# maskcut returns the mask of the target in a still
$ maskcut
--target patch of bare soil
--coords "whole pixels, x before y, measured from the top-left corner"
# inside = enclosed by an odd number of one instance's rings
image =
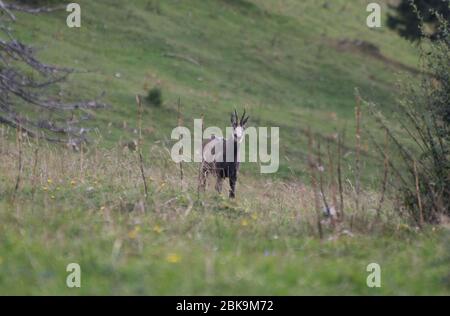
[[[418,74],[421,72],[417,69],[409,66],[402,63],[398,61],[387,57],[382,54],[378,46],[374,44],[367,41],[356,39],[342,39],[336,42],[334,47],[339,51],[358,53],[380,60],[386,64],[398,69],[402,70],[407,71],[414,74]]]

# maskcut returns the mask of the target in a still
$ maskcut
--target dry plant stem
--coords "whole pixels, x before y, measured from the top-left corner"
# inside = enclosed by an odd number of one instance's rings
[[[4,143],[7,141],[4,138],[4,128],[5,127],[1,126],[0,144],[0,153],[1,155],[4,151]]]
[[[417,164],[415,160],[414,160],[413,164],[415,176],[415,183],[416,193],[419,209],[419,225],[422,229],[424,222],[423,213],[421,197],[420,193],[419,180],[417,169]]]
[[[310,171],[311,183],[314,193],[314,198],[315,208],[317,220],[317,226],[320,239],[324,238],[323,237],[323,234],[320,217],[321,212],[320,211],[320,200],[317,185],[316,168],[316,164],[314,163],[313,154],[313,138],[310,130],[308,127],[308,163]]]
[[[178,98],[177,115],[178,116],[177,120],[177,124],[179,127],[182,126],[183,120],[182,121],[181,110],[181,102],[180,98]],[[183,190],[183,180],[184,176],[183,167],[183,161],[180,161],[179,165],[180,171],[180,175],[181,187]]]
[[[411,183],[408,182],[401,173],[392,162],[391,160],[388,161],[390,169],[394,172],[397,177],[402,183],[403,188],[412,196],[421,197],[417,193],[417,185],[415,188],[411,188]],[[417,167],[417,162],[413,159],[409,159],[410,156],[402,156],[402,157],[406,163],[408,171],[412,172],[414,182],[418,182]],[[424,176],[425,179],[424,184],[432,193],[432,197],[433,208],[431,211],[434,215],[436,209],[439,209],[438,202],[435,197],[436,195],[434,191],[433,187],[429,182],[428,177]],[[381,125],[386,131],[389,136],[389,139],[392,140],[397,147],[402,145],[398,143],[398,141],[386,125]],[[381,147],[376,141],[372,134],[369,132],[368,134],[372,141],[375,145],[378,152],[383,153],[383,149]],[[399,148],[402,154],[402,148]],[[422,218],[423,216],[423,209],[422,211]],[[419,210],[423,207],[419,207]],[[417,218],[414,219],[417,221]]]
[[[331,151],[330,145],[330,141],[328,141],[327,144],[327,150],[329,161],[329,168],[330,174],[329,172],[331,190],[333,207],[334,207],[336,211],[338,209],[337,198],[337,194],[335,177],[334,168],[334,164],[333,157]]]
[[[317,142],[318,158],[318,167],[322,168],[319,171],[319,185],[320,191],[322,198],[323,203],[325,208],[327,212],[330,212],[330,208],[328,203],[326,197],[323,184],[323,168],[321,156],[321,150],[320,141]],[[335,225],[333,215],[332,217],[330,213],[331,220],[333,225]]]
[[[36,192],[36,187],[37,173],[36,175],[37,170],[39,154],[39,145],[37,145],[35,150],[34,152],[34,156],[33,160],[34,160],[33,164],[32,177],[31,182],[32,180],[31,186],[32,184],[32,188],[31,192],[32,196],[32,200],[34,200],[35,190]]]
[[[65,158],[65,151],[61,151],[59,154],[60,168],[60,172],[64,177],[65,171],[65,166],[64,164],[66,159]]]
[[[337,166],[338,180],[339,191],[340,199],[339,209],[340,219],[343,220],[344,218],[345,211],[344,210],[344,198],[343,194],[342,173],[341,167],[342,161],[342,149],[345,136],[345,130],[343,133],[338,135],[338,162]]]
[[[412,165],[414,160],[412,155],[411,154],[399,140],[395,136],[392,131],[389,127],[387,123],[385,122],[385,118],[378,112],[374,112],[373,114],[376,121],[383,129],[385,129],[388,134],[389,138],[397,148],[398,148],[402,158],[406,164],[407,169],[410,173],[413,177],[414,175],[414,171]],[[401,181],[405,184],[408,185],[404,180]],[[381,149],[380,153],[384,152]],[[372,140],[374,139],[372,136]],[[392,165],[391,163],[391,167],[392,169]]]
[[[16,197],[16,195],[19,189],[21,180],[23,166],[22,155],[22,133],[20,129],[20,127],[18,127],[16,136],[16,140],[18,151],[18,169],[14,191],[12,199],[14,204],[14,202]]]
[[[377,217],[379,218],[381,214],[381,211],[382,207],[385,197],[385,195],[387,184],[389,169],[389,159],[388,146],[389,140],[387,130],[385,133],[385,138],[384,151],[383,156],[384,154],[384,159],[383,168],[384,172],[383,173],[383,177],[381,185],[381,193],[380,198],[377,209]]]
[[[390,169],[394,172],[397,177],[397,179],[399,179],[405,187],[407,186],[407,182],[406,181],[400,172],[395,166],[392,162],[392,161],[388,159],[388,165]],[[378,143],[375,139],[373,135],[369,132],[368,131],[368,136],[369,136],[372,142],[375,146],[378,152],[383,155],[384,150],[383,149]]]
[[[201,152],[201,162],[199,166],[198,173],[198,177],[197,196],[198,201],[200,198],[201,183],[202,179],[202,175],[203,159],[204,159],[203,154],[203,143],[202,141]],[[201,118],[201,135],[203,135],[203,126],[204,116],[202,113]]]
[[[142,115],[143,108],[142,107],[141,97],[138,95],[136,96],[136,100],[138,107],[138,128],[139,132],[138,145],[138,149],[139,163],[141,176],[143,181],[145,198],[146,200],[148,197],[148,190],[147,181],[145,176],[143,159],[142,150]]]
[[[80,143],[80,180],[83,181],[84,179],[83,171],[84,169],[84,148],[83,143]]]
[[[356,128],[356,132],[355,136],[356,140],[356,145],[355,166],[355,211],[359,212],[360,206],[360,166],[361,144],[361,98],[359,95],[358,91],[356,91],[356,105],[355,110]]]

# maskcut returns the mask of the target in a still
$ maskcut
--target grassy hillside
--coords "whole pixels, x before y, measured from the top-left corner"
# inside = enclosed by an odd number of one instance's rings
[[[276,176],[304,176],[304,166],[306,142],[303,132],[309,125],[314,132],[327,136],[346,126],[349,131],[353,130],[354,88],[358,87],[363,97],[377,102],[385,109],[395,109],[394,103],[396,95],[395,84],[405,67],[415,67],[418,60],[416,49],[385,27],[374,30],[365,26],[367,1],[246,1],[242,0],[186,1],[137,0],[126,4],[118,0],[80,1],[82,9],[82,29],[68,29],[65,25],[66,12],[37,16],[21,15],[16,27],[21,38],[39,48],[39,55],[48,62],[88,70],[92,73],[75,75],[64,90],[65,95],[75,98],[95,97],[105,90],[107,100],[112,106],[112,110],[98,112],[96,123],[104,138],[111,143],[135,137],[132,132],[136,120],[135,93],[146,95],[149,89],[156,86],[162,89],[164,103],[161,109],[149,108],[144,117],[146,139],[163,141],[166,145],[176,121],[176,102],[180,96],[183,107],[184,123],[191,128],[192,119],[204,114],[207,125],[223,127],[229,123],[229,114],[235,106],[240,110],[245,106],[251,114],[250,124],[256,126],[281,126],[281,167]],[[383,58],[353,43],[358,40],[375,44]],[[250,165],[243,170],[257,171]],[[350,147],[354,140],[349,137],[348,142]],[[365,128],[373,126],[366,121]],[[367,158],[369,166],[375,164]],[[183,56],[177,59],[166,56]]]
[[[352,171],[354,137],[354,87],[358,88],[364,98],[376,101],[390,115],[395,110],[396,82],[402,78],[401,72],[414,72],[418,59],[416,48],[385,28],[370,30],[365,26],[367,1],[225,0],[200,1],[159,0],[78,0],[82,8],[82,29],[70,29],[65,26],[66,12],[37,15],[19,14],[14,29],[21,39],[38,49],[38,56],[49,63],[72,67],[89,72],[75,74],[60,88],[67,99],[90,99],[106,91],[105,100],[112,108],[94,112],[95,119],[88,124],[99,129],[90,134],[91,146],[80,152],[18,136],[12,130],[2,127],[0,137],[0,294],[185,294],[299,295],[304,294],[450,294],[448,264],[449,226],[444,225],[419,229],[406,221],[395,197],[388,191],[378,216],[380,162],[373,158],[368,139],[363,137],[363,176],[366,181],[362,191],[359,211],[355,210],[355,193]],[[180,180],[179,167],[169,158],[170,133],[177,123],[177,98],[181,98],[184,123],[191,128],[192,119],[204,114],[207,125],[227,126],[231,109],[247,107],[253,126],[280,126],[281,160],[280,172],[272,175],[259,175],[256,165],[244,164],[239,178],[236,201],[215,193],[210,185],[205,193],[197,193],[197,164],[184,164],[184,178]],[[307,140],[304,132],[309,127],[326,148],[325,139],[345,127],[347,131],[344,170],[345,221],[335,224],[317,212],[306,166]],[[145,95],[153,87],[160,88],[164,97],[162,107],[145,106],[143,127],[144,137],[143,170],[149,190],[149,198],[145,198],[138,154],[121,146],[122,142],[137,138],[135,94]],[[82,288],[72,290],[66,286],[66,265],[72,262],[80,263],[82,271]],[[379,263],[382,271],[382,288],[366,287],[367,265],[373,262]],[[381,137],[364,112],[363,128]],[[318,236],[318,217],[323,231],[323,239]],[[328,179],[324,179],[327,194],[332,190]],[[335,148],[331,140],[331,157]]]

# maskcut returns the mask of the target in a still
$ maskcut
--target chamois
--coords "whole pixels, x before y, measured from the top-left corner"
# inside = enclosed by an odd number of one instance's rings
[[[230,189],[229,196],[231,198],[235,198],[235,191],[238,172],[239,170],[240,144],[244,138],[244,132],[249,116],[245,117],[245,110],[240,120],[238,119],[238,115],[236,109],[231,115],[231,122],[233,130],[233,134],[227,139],[213,136],[211,139],[207,140],[203,143],[203,147],[202,154],[208,159],[204,159],[201,166],[200,183],[200,187],[204,190],[206,186],[206,178],[210,173],[216,176],[216,182],[215,189],[221,194],[223,179],[229,178]]]

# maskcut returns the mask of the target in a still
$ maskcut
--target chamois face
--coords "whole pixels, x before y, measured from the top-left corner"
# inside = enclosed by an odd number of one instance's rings
[[[233,129],[234,137],[235,141],[240,143],[242,141],[244,132],[244,128],[242,126],[238,126]]]
[[[236,109],[233,114],[232,112],[231,118],[231,122],[233,127],[233,133],[234,141],[238,142],[238,143],[242,142],[242,141],[244,137],[244,132],[247,121],[249,118],[249,116],[245,117],[245,110],[240,120],[238,119],[238,115]]]

